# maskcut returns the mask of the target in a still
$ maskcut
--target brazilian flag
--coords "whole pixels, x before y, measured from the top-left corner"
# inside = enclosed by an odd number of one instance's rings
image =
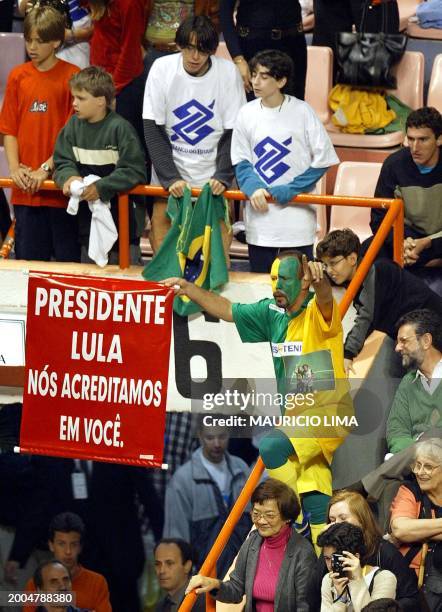
[[[220,225],[220,220],[224,220],[229,225],[227,204],[223,196],[213,196],[210,185],[206,184],[197,200],[192,202],[190,190],[186,188],[183,198],[169,197],[167,209],[172,225],[157,253],[144,269],[143,275],[146,280],[157,281],[170,277],[181,277],[207,290],[219,290],[228,280],[228,271],[224,254]],[[200,307],[185,296],[176,296],[174,302],[174,309],[177,314],[185,316],[201,311]]]

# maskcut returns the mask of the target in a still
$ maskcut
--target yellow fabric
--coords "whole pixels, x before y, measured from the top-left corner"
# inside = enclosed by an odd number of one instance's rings
[[[368,130],[376,130],[384,127],[396,119],[396,113],[392,110],[387,108],[386,100],[384,95],[376,91],[362,90],[355,89],[348,85],[341,85],[337,84],[330,92],[329,97],[329,104],[334,113],[332,117],[333,124],[339,127],[342,132],[349,133],[363,134]]]
[[[298,405],[285,403],[284,416],[306,419],[304,424],[283,423],[279,428],[290,440],[293,447],[293,454],[288,462],[279,468],[267,471],[291,487],[300,495],[313,491],[317,491],[330,496],[332,492],[332,479],[329,466],[335,451],[342,443],[349,432],[350,428],[345,426],[345,419],[350,420],[354,413],[344,366],[343,341],[343,330],[337,303],[333,301],[332,321],[326,322],[316,301],[316,297],[312,298],[305,309],[292,318],[288,323],[284,339],[278,343],[272,342],[272,352],[274,361],[280,359],[284,370],[280,378],[292,381],[296,387],[296,371],[300,364],[306,363],[311,365],[313,372],[312,388],[317,389],[310,393],[314,400],[312,404],[304,403]],[[302,352],[294,355],[289,349],[295,343],[302,344]],[[344,425],[336,423],[337,417],[344,420]],[[319,420],[319,425],[314,424],[313,418]]]
[[[308,304],[306,308],[303,312],[292,318],[288,325],[286,340],[290,342],[297,341],[302,341],[302,353],[304,354],[325,349],[330,350],[332,354],[333,366],[336,377],[345,377],[343,349],[343,330],[337,303],[333,299],[333,308],[332,319],[330,322],[326,322],[316,301],[316,296]]]
[[[292,469],[296,470],[297,480],[297,490],[299,495],[314,491],[318,491],[326,495],[332,496],[332,478],[329,463],[323,455],[320,440],[313,438],[300,438],[290,438],[290,441],[294,447],[296,453],[297,461],[291,461]],[[344,439],[336,439],[337,444],[336,449]]]
[[[320,547],[317,546],[317,539],[320,534],[324,529],[326,525],[327,524],[323,523],[321,524],[315,524],[317,525],[310,524],[310,526],[312,537],[312,542],[315,549],[315,551],[318,557],[319,557],[322,551]]]
[[[304,355],[327,351],[331,354],[335,388],[331,390],[317,391],[314,395],[314,404],[310,406],[303,405],[290,410],[286,407],[286,415],[296,415],[301,414],[307,418],[315,417],[319,414],[323,419],[326,415],[329,425],[337,415],[341,417],[353,417],[353,406],[348,392],[349,388],[344,367],[343,342],[343,330],[337,304],[334,300],[332,319],[326,323],[314,297],[302,313],[290,321],[287,331],[286,341],[291,342],[302,341],[302,354]],[[325,425],[301,428],[281,427],[293,445],[301,464],[306,465],[310,463],[314,457],[320,456],[325,465],[332,463],[333,454],[343,441],[349,432],[346,427]],[[314,486],[304,486],[300,483],[309,482],[310,478],[302,472],[298,488],[301,494],[315,489],[331,496],[331,483],[329,487],[321,476],[322,487]]]
[[[313,438],[291,438],[290,441],[294,448],[294,454],[285,464],[277,468],[272,469],[266,468],[269,475],[283,482],[293,489],[298,498],[301,494],[313,491],[318,491],[327,495],[332,495],[332,477],[329,465],[324,456],[318,440]]]
[[[283,465],[273,469],[265,468],[269,476],[283,482],[294,491],[299,501],[299,495],[297,486],[297,482],[299,463],[295,455],[293,456]],[[297,519],[297,522],[302,523],[303,519],[302,509]]]

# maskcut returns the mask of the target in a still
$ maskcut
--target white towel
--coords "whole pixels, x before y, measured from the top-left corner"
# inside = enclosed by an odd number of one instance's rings
[[[92,214],[89,242],[88,256],[103,268],[108,262],[108,253],[119,236],[110,211],[110,202],[103,202],[99,199],[87,203]],[[77,214],[80,200],[85,187],[97,181],[101,177],[94,175],[88,175],[82,181],[78,180],[74,180],[70,186],[71,197],[68,203],[67,212],[72,215]]]

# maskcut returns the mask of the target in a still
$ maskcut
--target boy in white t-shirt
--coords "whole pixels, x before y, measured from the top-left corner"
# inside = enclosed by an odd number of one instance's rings
[[[143,117],[146,144],[153,164],[152,183],[160,184],[174,196],[179,198],[183,195],[185,186],[201,187],[209,181],[214,195],[221,195],[230,184],[234,176],[230,155],[232,130],[239,110],[246,102],[244,90],[238,71],[232,62],[214,56],[218,43],[218,34],[210,19],[204,16],[185,19],[177,31],[175,41],[181,52],[157,59],[152,66],[147,79],[144,98]],[[150,240],[154,251],[158,250],[170,226],[170,221],[166,214],[166,200],[160,198],[154,202]]]
[[[291,58],[284,53],[276,50],[266,50],[255,55],[250,62],[252,84],[256,98],[241,108],[233,131],[231,155],[239,188],[250,198],[245,207],[245,222],[251,272],[270,272],[271,265],[280,251],[296,249],[306,254],[309,260],[313,257],[313,245],[316,229],[316,209],[312,206],[287,204],[291,199],[301,192],[313,191],[317,182],[330,166],[337,164],[339,160],[325,129],[313,110],[307,103],[284,93],[284,89],[291,76],[293,66]],[[266,198],[272,198],[279,203],[269,204]]]

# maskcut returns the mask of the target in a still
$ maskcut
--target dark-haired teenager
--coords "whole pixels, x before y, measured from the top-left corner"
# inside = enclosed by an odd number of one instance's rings
[[[313,191],[317,182],[329,167],[339,162],[330,140],[321,122],[308,104],[284,92],[293,72],[293,63],[288,55],[280,51],[268,50],[256,54],[250,62],[253,88],[256,98],[240,110],[232,137],[232,158],[238,184],[250,199],[245,206],[246,239],[248,244],[251,272],[269,272],[273,261],[280,251],[297,249],[311,259],[316,230],[316,209],[311,206],[285,206],[297,193]],[[273,197],[279,204],[267,204],[267,197]]]
[[[147,79],[144,100],[143,115],[145,139],[153,166],[152,183],[161,185],[176,197],[182,197],[186,185],[201,187],[209,181],[214,195],[220,195],[231,184],[233,173],[230,155],[231,133],[239,110],[245,102],[245,95],[240,77],[232,62],[214,56],[218,43],[218,35],[212,22],[204,16],[186,18],[177,30],[176,42],[181,52],[160,58],[153,63]],[[158,250],[171,225],[166,213],[166,199],[157,199],[154,203],[150,240],[154,251]]]
[[[382,569],[390,570],[397,578],[396,598],[400,604],[401,612],[416,612],[419,608],[417,581],[415,573],[408,567],[407,563],[396,546],[382,537],[383,533],[366,499],[358,492],[343,489],[334,493],[329,503],[327,514],[327,524],[349,523],[358,527],[362,530],[366,552],[363,561],[364,565],[378,566]],[[312,611],[319,610],[321,605],[321,585],[323,578],[328,571],[323,555],[321,555],[310,580],[309,597],[309,603]]]
[[[82,549],[85,532],[85,526],[83,521],[77,514],[70,512],[64,512],[55,516],[51,521],[49,528],[48,546],[54,557],[54,560],[64,565],[69,572],[72,583],[72,589],[76,595],[76,603],[82,608],[92,609],[96,612],[112,612],[109,597],[109,589],[105,578],[100,574],[85,568],[79,562],[79,557]],[[26,585],[26,591],[34,592],[39,585],[33,578]],[[36,606],[27,605],[23,607],[23,612],[32,612],[36,611]]]
[[[357,526],[345,522],[332,524],[318,537],[318,544],[322,547],[324,557],[329,573],[323,577],[321,592],[321,612],[331,612],[337,610],[350,610],[354,612],[360,612],[364,606],[374,600],[387,597],[395,599],[397,580],[395,575],[388,570],[382,570],[378,567],[364,564],[362,560],[366,552],[362,530]]]
[[[354,299],[354,303],[357,313],[353,326],[346,338],[344,348],[345,365],[347,371],[351,368],[352,360],[359,354],[368,335],[374,330],[379,330],[389,335],[392,339],[396,339],[396,323],[401,316],[416,309],[427,308],[436,312],[442,312],[442,299],[427,286],[422,280],[403,269],[398,264],[387,259],[379,259],[374,262]],[[360,249],[359,237],[350,229],[331,231],[316,247],[316,256],[323,264],[333,282],[338,285],[347,285],[356,274]]]

